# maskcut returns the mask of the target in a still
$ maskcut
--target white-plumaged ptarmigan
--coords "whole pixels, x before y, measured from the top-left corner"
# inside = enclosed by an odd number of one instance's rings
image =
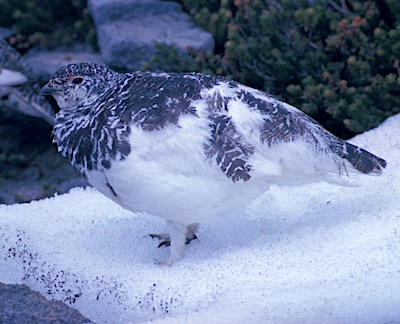
[[[54,127],[54,140],[59,150],[88,180],[100,192],[128,210],[145,212],[161,216],[168,220],[168,234],[155,236],[170,244],[171,256],[161,263],[169,265],[183,257],[186,242],[195,238],[198,224],[209,223],[221,217],[228,217],[230,211],[245,205],[268,189],[271,184],[294,184],[316,181],[340,182],[340,177],[353,171],[368,174],[380,174],[387,164],[384,160],[362,149],[337,138],[301,111],[262,92],[223,78],[191,73],[137,72],[124,74],[115,72],[102,65],[83,63],[69,65],[60,69],[41,90],[42,95],[53,95],[60,107]]]

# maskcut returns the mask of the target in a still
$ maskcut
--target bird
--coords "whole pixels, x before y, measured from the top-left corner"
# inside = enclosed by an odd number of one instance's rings
[[[0,102],[9,109],[18,111],[24,114],[46,120],[50,125],[54,125],[54,119],[55,111],[53,107],[43,96],[39,95],[41,86],[37,81],[23,57],[19,53],[3,39],[0,39]]]
[[[305,113],[267,93],[221,77],[194,73],[170,73],[159,71],[139,71],[119,74],[105,66],[91,63],[79,63],[65,66],[58,70],[41,90],[42,95],[53,96],[60,108],[55,118],[53,137],[60,153],[78,169],[95,189],[124,208],[134,212],[146,212],[167,219],[167,234],[153,234],[164,245],[170,246],[170,256],[160,264],[171,265],[184,257],[185,245],[195,238],[200,224],[211,224],[220,219],[228,219],[233,210],[241,208],[268,190],[272,184],[288,185],[322,181],[335,183],[355,173],[374,175],[380,175],[387,164],[385,160],[365,150],[340,139],[329,132]]]

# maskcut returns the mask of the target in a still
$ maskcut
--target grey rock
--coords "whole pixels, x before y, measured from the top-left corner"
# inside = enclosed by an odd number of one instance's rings
[[[15,33],[12,29],[1,27],[0,28],[0,38],[7,38],[15,34]]]
[[[51,127],[44,121],[19,114],[16,112],[1,108],[1,101],[0,104],[0,204],[12,204],[22,202],[28,202],[35,199],[39,199],[67,192],[72,188],[78,186],[84,187],[88,186],[87,181],[76,171],[72,167],[69,162],[58,153],[55,146],[51,142]]]
[[[2,186],[2,190],[0,193],[0,203],[10,204],[22,202],[27,202],[45,197],[46,197],[44,188],[39,183],[31,182],[29,186],[25,185],[26,186],[21,186],[21,184],[16,181],[7,181],[7,184]]]
[[[85,187],[89,186],[88,182],[82,177],[74,177],[76,178],[68,179],[57,184],[57,187],[55,191],[58,193],[64,193],[69,192],[72,188],[79,187]]]
[[[139,69],[154,53],[156,43],[174,45],[183,50],[189,47],[208,51],[212,51],[214,47],[214,41],[212,35],[198,27],[190,16],[182,11],[181,5],[175,2],[155,0],[89,0],[89,8],[95,21],[99,46],[104,60],[107,64],[119,68],[125,68],[130,70]]]
[[[86,50],[79,50],[67,51],[61,49],[54,51],[50,51],[34,50],[30,52],[24,56],[25,60],[40,83],[45,83],[57,70],[63,66],[73,63],[89,62],[93,63],[104,64],[104,62],[100,54],[91,52]]]
[[[32,182],[40,180],[41,175],[41,171],[39,167],[34,165],[32,167],[24,169],[21,173],[21,178],[31,179],[29,180],[32,181]]]
[[[6,71],[15,77],[7,77],[7,73],[2,73],[0,89],[1,97],[0,95],[1,104],[12,111],[18,111],[19,113],[46,120],[50,125],[54,124],[54,117],[55,111],[53,106],[42,96],[39,93],[41,87],[36,78],[31,72],[29,67],[18,51],[11,46],[7,41],[0,39],[0,69]]]
[[[90,320],[84,317],[76,310],[71,308],[59,301],[48,301],[44,296],[24,285],[7,285],[0,282],[0,323],[14,324],[37,323],[92,323]]]
[[[16,127],[14,126],[16,125],[8,124],[1,124],[0,122],[0,138],[2,139],[0,142],[0,151],[1,153],[9,151],[14,147],[20,145],[21,132],[20,128]],[[0,106],[0,114],[3,114],[3,110]]]

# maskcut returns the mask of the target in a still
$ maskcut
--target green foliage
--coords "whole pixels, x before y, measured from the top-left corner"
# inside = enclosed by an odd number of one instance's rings
[[[11,28],[17,32],[27,37],[29,43],[40,43],[50,47],[63,45],[70,46],[77,42],[83,42],[95,48],[97,46],[96,33],[92,19],[87,8],[87,1],[83,0],[73,0],[69,1],[57,0],[29,0],[25,1],[15,0],[0,0],[0,26]]]
[[[160,46],[159,51],[148,67],[166,69],[177,71],[194,71],[222,75],[254,87],[268,91],[301,109],[316,119],[335,134],[345,138],[379,125],[383,119],[400,111],[400,4],[398,0],[350,0],[346,1],[322,0],[209,0],[180,0],[187,12],[194,16],[198,23],[213,34],[217,44],[215,53],[204,53],[191,50],[184,54],[165,46]]]

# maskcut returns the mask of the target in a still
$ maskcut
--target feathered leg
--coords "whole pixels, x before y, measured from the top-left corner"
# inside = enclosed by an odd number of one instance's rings
[[[186,234],[187,230],[186,226],[170,221],[168,221],[167,226],[170,237],[170,256],[167,260],[158,262],[164,265],[169,266],[179,260],[184,256],[186,239]]]
[[[158,247],[164,246],[170,246],[171,252],[170,258],[164,261],[158,263],[166,265],[171,265],[183,257],[185,250],[185,244],[189,244],[192,240],[197,239],[196,233],[198,229],[198,224],[192,224],[186,227],[186,226],[168,220],[167,226],[169,234],[150,234],[150,237],[159,239],[161,241]]]
[[[150,237],[154,239],[158,239],[160,242],[158,246],[159,248],[163,246],[169,247],[170,245],[170,235],[166,233],[161,233],[163,234],[149,234]],[[188,226],[187,225],[186,240],[186,244],[190,244],[189,243],[197,238],[196,232],[197,232],[199,225],[199,224],[195,223],[197,224],[192,224]]]

